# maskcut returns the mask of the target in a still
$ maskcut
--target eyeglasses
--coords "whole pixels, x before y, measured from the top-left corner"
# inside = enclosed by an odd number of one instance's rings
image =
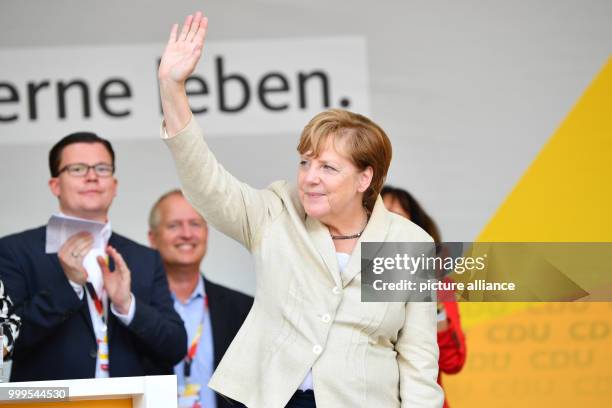
[[[113,165],[108,164],[104,163],[100,163],[93,165],[88,165],[84,163],[76,163],[67,165],[60,169],[58,175],[62,173],[62,172],[66,172],[70,175],[76,177],[84,177],[88,173],[90,169],[93,169],[95,173],[98,177],[109,177],[113,175],[115,170]]]

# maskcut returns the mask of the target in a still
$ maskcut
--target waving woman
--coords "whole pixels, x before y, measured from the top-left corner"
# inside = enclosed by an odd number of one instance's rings
[[[391,144],[383,130],[367,117],[342,110],[331,110],[318,114],[305,126],[297,146],[299,156],[296,183],[279,181],[260,191],[237,180],[220,165],[208,147],[190,110],[185,90],[185,81],[192,73],[201,56],[208,23],[208,19],[199,13],[187,17],[180,33],[177,24],[173,27],[159,67],[159,78],[164,120],[162,135],[174,158],[185,194],[192,203],[213,226],[244,245],[253,255],[256,271],[256,290],[253,308],[209,383],[212,389],[254,408],[315,407],[441,407],[444,395],[437,384],[436,303],[361,303],[360,241],[432,241],[429,235],[409,221],[386,210],[379,195],[391,160]]]

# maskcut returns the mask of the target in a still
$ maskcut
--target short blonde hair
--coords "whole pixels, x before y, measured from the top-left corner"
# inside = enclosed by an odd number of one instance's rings
[[[392,156],[392,147],[389,139],[382,128],[365,116],[341,109],[331,109],[315,115],[303,129],[297,149],[300,154],[318,156],[325,147],[331,136],[334,143],[338,137],[344,141],[342,151],[361,172],[370,166],[373,170],[373,176],[369,188],[364,192],[363,203],[366,208],[371,211],[384,184]]]

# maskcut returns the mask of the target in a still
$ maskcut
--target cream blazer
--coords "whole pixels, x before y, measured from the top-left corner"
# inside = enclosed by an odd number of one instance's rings
[[[295,187],[283,181],[273,183],[267,189],[259,190],[237,180],[219,164],[205,142],[200,129],[193,118],[187,127],[170,139],[163,136],[173,156],[186,197],[211,225],[241,243],[252,253],[256,272],[255,300],[252,309],[209,382],[210,388],[251,408],[283,408],[311,369],[317,408],[344,408],[443,407],[443,391],[436,382],[438,371],[438,351],[436,329],[436,305],[432,303],[361,303],[360,244],[356,245],[344,273],[340,274],[334,246],[327,228],[316,220],[306,216]],[[360,242],[400,241],[431,242],[431,237],[413,223],[387,211],[379,196]]]

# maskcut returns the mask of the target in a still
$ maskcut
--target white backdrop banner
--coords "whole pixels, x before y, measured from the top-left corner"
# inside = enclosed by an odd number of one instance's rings
[[[208,136],[244,134],[297,133],[312,116],[326,108],[339,107],[366,114],[369,112],[367,59],[365,37],[337,37],[207,42],[202,61],[186,84],[192,109],[200,122],[204,124]],[[164,44],[141,45],[2,49],[0,53],[2,68],[0,75],[0,144],[27,143],[51,144],[66,134],[79,130],[90,130],[110,139],[127,138],[149,139],[158,131],[161,115],[157,85],[157,66]]]

